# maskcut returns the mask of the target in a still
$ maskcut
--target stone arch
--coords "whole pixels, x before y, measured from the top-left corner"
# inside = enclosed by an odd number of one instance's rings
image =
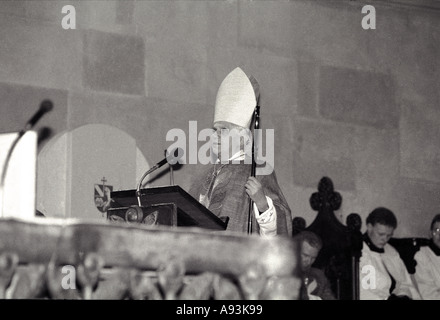
[[[135,189],[139,178],[151,167],[138,147],[135,139],[124,131],[112,126],[101,124],[88,124],[69,131],[64,131],[50,140],[38,154],[37,163],[37,197],[36,208],[48,217],[57,217],[105,220],[105,213],[95,200],[101,195],[105,198],[104,190],[107,186],[112,191],[131,189]]]

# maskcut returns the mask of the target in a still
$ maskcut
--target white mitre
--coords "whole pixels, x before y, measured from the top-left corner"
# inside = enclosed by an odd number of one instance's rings
[[[249,128],[251,123],[253,114],[259,98],[259,84],[253,76],[247,76],[246,73],[240,68],[238,67],[231,71],[222,82],[217,93],[215,105],[214,122],[223,121],[229,122],[245,128]]]

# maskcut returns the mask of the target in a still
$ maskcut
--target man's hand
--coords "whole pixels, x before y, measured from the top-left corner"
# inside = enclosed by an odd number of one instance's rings
[[[249,196],[254,202],[257,206],[258,210],[261,212],[263,212],[269,209],[269,208],[261,183],[254,177],[249,177],[245,185],[246,192]]]

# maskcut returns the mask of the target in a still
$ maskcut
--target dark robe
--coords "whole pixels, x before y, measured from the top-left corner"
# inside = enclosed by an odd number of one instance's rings
[[[311,294],[319,297],[323,300],[334,300],[336,299],[331,289],[330,284],[327,278],[322,270],[313,267],[303,276],[307,276],[309,285],[312,285],[312,282],[316,282],[313,284],[314,288],[311,293]],[[309,297],[307,293],[307,290],[304,286],[301,292],[301,300],[309,300]]]
[[[193,180],[189,193],[212,212],[220,218],[229,217],[229,221],[227,227],[227,231],[247,232],[248,226],[249,203],[250,199],[245,189],[245,185],[248,179],[251,175],[251,164],[237,164],[230,163],[226,164],[208,164],[197,180]],[[292,232],[292,223],[291,212],[287,202],[278,184],[274,170],[270,175],[258,175],[255,177],[259,180],[263,187],[265,195],[271,198],[277,214],[277,235],[286,235],[291,236]],[[252,233],[259,233],[259,227],[252,209],[251,216],[253,220],[252,225]]]

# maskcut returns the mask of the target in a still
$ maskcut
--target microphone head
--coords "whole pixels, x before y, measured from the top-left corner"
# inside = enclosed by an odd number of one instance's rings
[[[178,147],[169,152],[167,151],[168,154],[166,158],[168,163],[171,165],[173,165],[177,163],[182,158],[184,154],[184,150],[182,148]]]
[[[44,100],[43,100],[40,106],[40,110],[44,112],[48,112],[52,110],[53,108],[53,104],[51,100],[46,99]]]

